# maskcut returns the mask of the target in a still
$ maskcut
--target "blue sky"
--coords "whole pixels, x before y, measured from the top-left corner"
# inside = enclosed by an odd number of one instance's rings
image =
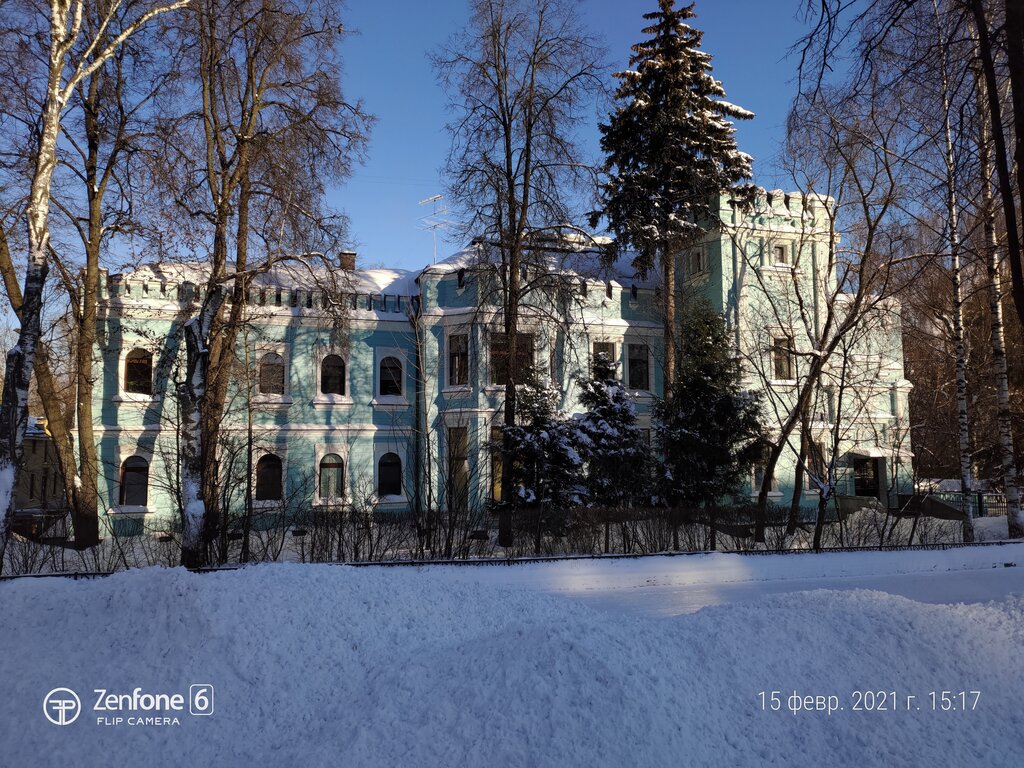
[[[363,98],[367,109],[379,118],[371,137],[368,160],[333,196],[333,203],[348,214],[360,264],[415,268],[430,263],[433,256],[433,238],[418,219],[430,210],[417,202],[444,191],[440,170],[448,149],[446,100],[426,56],[466,23],[469,5],[462,0],[376,2],[348,0],[345,25],[358,33],[348,37],[343,50],[347,98]],[[755,180],[766,187],[787,186],[785,178],[775,171],[775,160],[784,139],[786,113],[793,95],[796,60],[788,51],[805,30],[797,17],[801,0],[697,0],[695,25],[704,31],[704,49],[714,56],[714,75],[723,82],[729,100],[757,113],[755,119],[738,124],[738,147],[755,157]],[[610,63],[618,70],[626,65],[632,44],[641,39],[642,14],[656,7],[655,0],[580,0],[582,12],[594,32],[604,39]],[[604,116],[596,113],[580,140],[598,158],[598,120]],[[442,231],[438,238],[438,258],[443,258],[460,245],[446,240]]]

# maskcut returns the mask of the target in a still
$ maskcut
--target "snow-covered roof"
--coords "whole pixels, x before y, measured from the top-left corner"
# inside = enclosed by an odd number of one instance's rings
[[[632,264],[633,254],[622,254],[614,263],[607,265],[602,262],[602,255],[594,246],[598,247],[610,244],[612,240],[606,237],[594,237],[585,247],[581,244],[580,250],[568,250],[564,248],[548,251],[533,249],[529,252],[528,263],[535,264],[540,260],[538,254],[542,255],[546,268],[551,272],[598,280],[608,280],[624,285],[635,285],[639,288],[653,288],[658,284],[657,275],[651,273],[645,279],[638,276]],[[475,243],[423,269],[421,275],[452,275],[462,269],[472,269],[488,263],[483,246]]]
[[[279,262],[267,272],[256,275],[253,279],[254,286],[277,286],[290,288],[315,289],[327,284],[335,285],[346,292],[365,294],[383,294],[409,296],[417,294],[416,271],[378,268],[349,271],[317,263],[292,260]],[[163,262],[142,265],[131,272],[111,277],[140,282],[150,281],[171,283],[192,282],[201,285],[209,276],[209,264],[204,262]],[[228,275],[232,274],[233,267],[229,266]]]

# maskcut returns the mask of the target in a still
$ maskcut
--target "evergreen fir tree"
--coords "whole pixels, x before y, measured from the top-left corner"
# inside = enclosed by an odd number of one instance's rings
[[[604,520],[604,551],[609,553],[611,546],[611,524],[614,518],[621,524],[624,546],[627,528],[623,512],[635,503],[646,503],[651,500],[642,498],[650,490],[650,450],[637,423],[636,407],[616,376],[615,364],[601,352],[594,360],[591,379],[581,378],[579,399],[586,412],[574,416],[575,442],[586,464],[585,480],[589,505],[602,509]]]
[[[689,510],[712,509],[721,498],[737,492],[745,482],[764,445],[765,436],[759,400],[755,394],[743,389],[740,362],[734,355],[723,318],[703,299],[689,303],[682,315],[682,362],[679,379],[674,387],[675,397],[658,403],[655,412],[655,432],[663,463],[663,487],[666,501],[671,509],[685,508]],[[674,518],[674,533],[679,524]]]
[[[586,484],[590,503],[602,506],[620,508],[628,505],[639,497],[647,485],[647,469],[649,450],[638,425],[635,405],[617,378],[614,364],[603,354],[598,354],[593,363],[592,378],[579,380],[580,388],[579,400],[586,412],[574,416],[573,423],[576,433],[575,442],[586,463]]]
[[[535,549],[539,554],[542,532],[547,531],[561,534],[569,524],[571,510],[584,504],[587,490],[581,481],[583,461],[575,446],[575,433],[569,420],[557,413],[555,406],[559,395],[553,388],[530,377],[532,382],[519,386],[519,412],[517,425],[503,427],[504,444],[510,452],[513,485],[512,504],[515,508],[530,508],[535,511],[534,530]]]
[[[619,105],[606,125],[601,125],[601,147],[607,155],[608,180],[602,187],[602,210],[592,218],[594,227],[600,215],[605,216],[620,245],[635,250],[634,266],[642,276],[659,267],[661,271],[665,329],[665,396],[671,399],[676,370],[675,267],[680,252],[698,242],[706,233],[718,225],[718,196],[728,189],[744,200],[752,194],[750,186],[735,186],[752,175],[752,158],[737,150],[732,119],[750,119],[754,114],[727,102],[722,84],[712,76],[711,55],[700,50],[703,33],[685,23],[694,17],[693,4],[676,9],[674,0],[659,0],[659,10],[643,16],[650,24],[642,33],[650,37],[634,46],[629,69],[616,75],[620,82],[616,95]]]

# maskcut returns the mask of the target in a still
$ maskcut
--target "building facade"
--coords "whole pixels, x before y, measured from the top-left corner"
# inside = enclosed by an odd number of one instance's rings
[[[654,280],[639,278],[626,262],[603,268],[595,250],[564,243],[537,244],[525,260],[518,360],[509,358],[500,309],[501,280],[485,245],[480,243],[420,271],[327,269],[285,263],[255,279],[246,302],[218,460],[224,488],[223,506],[234,514],[251,499],[253,509],[272,513],[344,504],[386,513],[433,509],[466,514],[468,527],[481,527],[490,501],[501,493],[493,443],[502,418],[505,377],[510,367],[532,369],[556,386],[565,412],[578,411],[578,379],[588,373],[593,355],[604,352],[618,362],[621,379],[636,402],[641,428],[650,430],[652,406],[663,391],[661,298]],[[180,416],[174,391],[185,365],[180,331],[202,299],[203,269],[200,264],[160,264],[109,277],[101,299],[96,417],[103,507],[109,527],[124,533],[174,527],[180,513]],[[683,302],[700,295],[727,319],[749,388],[762,391],[770,429],[786,419],[830,312],[841,315],[850,301],[838,292],[835,267],[825,255],[835,251],[825,202],[765,192],[753,213],[740,214],[725,195],[721,200],[724,228],[680,258],[677,290]],[[798,429],[775,474],[772,500],[788,503],[797,489],[802,507],[818,506],[814,482],[796,482],[796,466],[831,460],[845,494],[885,498],[908,481],[909,439],[903,425],[909,386],[903,375],[898,305],[879,302],[841,343],[841,368],[830,367],[803,418],[816,452],[801,448]],[[748,493],[755,494],[762,478],[754,471]]]

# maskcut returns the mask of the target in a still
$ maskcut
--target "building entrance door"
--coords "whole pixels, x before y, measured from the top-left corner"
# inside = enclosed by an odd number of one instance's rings
[[[880,459],[863,457],[855,459],[853,463],[854,475],[854,492],[856,496],[882,498],[881,479],[882,475],[879,465]]]

